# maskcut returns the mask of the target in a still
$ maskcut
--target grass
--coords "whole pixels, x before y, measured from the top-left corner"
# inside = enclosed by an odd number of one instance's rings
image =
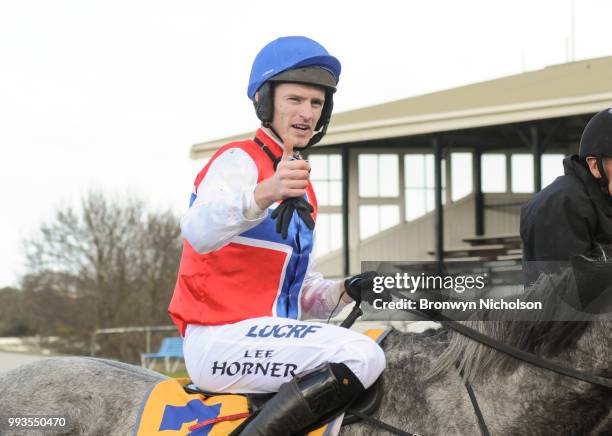
[[[160,370],[161,371],[156,371],[158,372],[169,377],[174,378],[189,378],[189,376],[186,370],[178,370],[175,372],[167,372]]]

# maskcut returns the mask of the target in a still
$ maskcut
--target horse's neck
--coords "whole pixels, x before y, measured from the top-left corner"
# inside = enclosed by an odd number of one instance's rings
[[[429,380],[426,375],[446,345],[441,337],[423,335],[395,333],[388,338],[388,344],[386,348],[387,368],[384,374],[385,384],[385,396],[377,415],[382,420],[412,433],[427,434],[478,434],[478,429],[469,400],[461,379],[457,373],[451,373]],[[371,426],[351,430],[351,435],[365,435],[373,433]]]
[[[495,375],[474,383],[474,389],[480,406],[490,431],[494,434],[528,434],[534,432],[534,428],[547,429],[546,434],[581,434],[589,431],[608,414],[610,403],[610,393],[585,382],[580,382],[572,378],[526,364],[522,365],[510,375]],[[562,365],[587,373],[610,376],[608,368],[611,357],[612,344],[609,333],[609,325],[594,324],[588,327],[576,344],[550,359]]]
[[[493,377],[486,382],[475,383],[474,390],[485,421],[492,434],[530,434],[539,432],[543,434],[584,434],[601,418],[596,415],[602,411],[593,410],[593,402],[599,402],[598,394],[592,390],[590,385],[524,365],[511,376],[503,377]],[[594,419],[585,419],[590,413]]]
[[[472,384],[478,403],[490,432],[496,434],[559,434],[576,434],[585,429],[592,428],[605,417],[610,402],[609,395],[586,384],[525,364],[509,375],[497,374],[481,378]],[[426,379],[427,373],[438,358],[445,345],[440,343],[440,337],[396,334],[391,336],[387,352],[386,395],[378,416],[384,420],[411,432],[426,434],[480,434],[475,413],[463,382],[456,371],[451,370],[431,380]],[[592,372],[609,366],[610,352],[610,336],[600,325],[587,330],[574,348],[568,350],[553,358],[558,362],[586,372]],[[591,416],[591,424],[585,423],[585,416]],[[365,427],[362,432],[353,434],[368,434]],[[594,408],[593,402],[599,403]]]

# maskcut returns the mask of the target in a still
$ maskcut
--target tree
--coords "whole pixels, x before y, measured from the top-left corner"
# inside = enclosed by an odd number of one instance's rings
[[[31,324],[31,320],[28,315],[28,311],[20,290],[11,287],[0,288],[0,336],[25,336],[35,334],[35,327]]]
[[[22,281],[22,287],[37,317],[36,330],[42,334],[89,335],[94,329],[130,325],[151,325],[168,324],[167,308],[176,278],[182,245],[177,217],[169,211],[159,213],[149,212],[142,201],[131,199],[122,201],[109,199],[98,192],[92,192],[82,199],[80,211],[69,208],[58,211],[51,221],[42,225],[39,232],[26,242],[27,272]]]

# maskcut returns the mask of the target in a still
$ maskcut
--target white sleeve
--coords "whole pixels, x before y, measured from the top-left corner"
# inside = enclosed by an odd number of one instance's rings
[[[311,254],[308,267],[303,284],[300,302],[301,308],[301,314],[300,319],[304,320],[309,319],[327,319],[335,307],[334,316],[338,314],[348,303],[354,301],[344,292],[344,280],[333,280],[325,279],[321,273],[313,271],[314,265],[313,255]]]
[[[262,222],[267,217],[267,210],[261,210],[255,202],[254,191],[257,185],[258,173],[256,164],[246,152],[238,148],[230,148],[218,156],[211,164],[206,175],[196,188],[196,198],[189,209],[181,219],[181,231],[183,236],[198,253],[207,253],[221,248],[229,243],[232,238]]]

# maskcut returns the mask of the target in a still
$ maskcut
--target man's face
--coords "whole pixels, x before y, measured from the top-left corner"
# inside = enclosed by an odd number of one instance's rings
[[[612,157],[604,157],[602,160],[604,170],[608,179],[608,190],[611,196],[612,194]],[[597,179],[602,178],[598,168],[595,157],[590,157],[589,155],[586,159],[588,165],[591,173]]]
[[[313,86],[291,83],[281,83],[276,86],[274,92],[274,111],[271,126],[280,137],[284,144],[290,144],[297,149],[305,147],[313,135],[317,123],[320,119],[325,99],[325,93],[322,88]]]

